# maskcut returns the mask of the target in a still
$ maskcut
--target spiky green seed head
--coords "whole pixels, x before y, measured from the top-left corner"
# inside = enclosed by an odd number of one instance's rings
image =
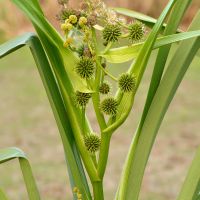
[[[71,15],[70,14],[69,19],[72,24],[76,24],[78,20],[76,15]]]
[[[89,93],[83,93],[79,91],[76,91],[74,101],[75,99],[75,102],[76,106],[83,107],[83,108],[86,107],[86,106],[88,103],[91,97],[91,94]]]
[[[70,22],[69,18],[72,14],[73,15],[77,16],[77,19],[79,17],[81,13],[80,12],[80,11],[69,8],[63,8],[57,16],[57,19],[61,21],[61,22],[65,22],[68,18],[68,22]]]
[[[105,98],[101,103],[100,106],[100,110],[107,115],[115,116],[117,114],[117,110],[118,104],[116,100],[112,97],[107,97],[109,98]]]
[[[136,41],[140,41],[143,37],[145,33],[145,29],[143,24],[140,22],[136,22],[129,25],[129,38],[132,42]]]
[[[108,26],[107,24],[103,31],[103,39],[107,42],[114,42],[118,41],[118,39],[121,35],[122,33],[120,27],[117,25],[112,24],[108,24]]]
[[[84,53],[85,45],[84,44],[82,45],[77,49],[77,52],[80,58],[81,57],[85,54]]]
[[[118,82],[119,88],[120,88],[122,92],[130,92],[134,91],[134,90],[136,86],[136,80],[135,76],[133,76],[127,73],[122,74],[119,78]]]
[[[94,62],[91,58],[86,57],[82,57],[78,63],[77,62],[76,68],[76,70],[75,68],[77,74],[82,78],[84,79],[88,79],[92,78],[95,69]]]
[[[107,83],[105,82],[101,84],[99,88],[99,92],[102,94],[108,94],[110,91],[110,85]]]
[[[84,138],[84,142],[87,150],[91,153],[94,153],[98,151],[100,147],[101,143],[101,140],[97,134],[93,133],[93,134],[85,136]]]

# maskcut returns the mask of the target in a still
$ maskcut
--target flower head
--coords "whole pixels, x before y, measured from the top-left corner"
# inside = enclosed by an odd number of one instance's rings
[[[87,149],[90,153],[94,153],[98,151],[101,143],[101,140],[97,134],[93,133],[93,134],[85,136],[84,138],[84,142]]]
[[[86,107],[87,103],[88,104],[90,97],[91,99],[91,94],[89,93],[83,93],[79,91],[76,91],[75,95],[75,99],[73,100],[75,100],[75,104],[78,106],[82,107]]]
[[[107,115],[111,115],[114,116],[117,114],[117,110],[118,104],[116,100],[112,97],[107,97],[109,98],[106,98],[101,102],[100,107],[101,111]]]
[[[103,37],[106,41],[107,42],[114,42],[118,41],[118,39],[121,35],[122,34],[121,31],[120,27],[117,25],[112,24],[108,24],[108,26],[107,24],[103,31]]]
[[[95,68],[94,63],[92,59],[88,57],[81,57],[80,61],[77,64],[75,69],[77,74],[82,78],[86,79],[90,79],[93,76]]]
[[[136,84],[136,78],[133,76],[127,73],[125,73],[121,75],[118,81],[119,87],[120,88],[122,92],[130,92],[134,91]]]
[[[110,91],[110,85],[107,83],[105,82],[101,84],[99,88],[99,92],[102,94],[108,94]]]
[[[129,25],[129,37],[131,41],[140,41],[143,37],[145,33],[145,29],[143,24],[140,22],[136,22]]]

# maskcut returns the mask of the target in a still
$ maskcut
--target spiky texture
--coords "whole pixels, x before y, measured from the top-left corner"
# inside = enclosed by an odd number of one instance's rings
[[[114,42],[118,41],[119,36],[121,36],[122,32],[121,34],[121,30],[119,26],[117,25],[112,24],[108,24],[108,26],[107,24],[103,31],[103,37],[106,42]]]
[[[136,84],[136,80],[135,76],[133,76],[127,73],[122,74],[119,78],[118,82],[119,88],[120,88],[122,92],[130,92],[134,91]]]
[[[101,102],[100,107],[101,111],[107,115],[110,115],[115,116],[117,114],[117,110],[118,104],[116,100],[112,97],[109,97],[105,99]]]
[[[95,68],[94,63],[92,59],[87,57],[82,57],[78,63],[77,64],[76,68],[76,72],[80,77],[85,79],[89,79],[93,76]]]
[[[57,19],[61,21],[62,22],[63,22],[71,16],[69,15],[75,15],[79,18],[81,14],[81,12],[73,9],[67,8],[63,8],[57,16]]]
[[[75,101],[76,106],[85,107],[86,107],[86,105],[88,104],[90,97],[91,99],[91,94],[89,93],[83,93],[79,91],[76,91],[74,99]]]
[[[143,24],[139,22],[135,22],[129,25],[129,38],[132,42],[136,41],[140,41],[143,37],[145,33],[145,29]]]
[[[86,46],[82,45],[77,49],[77,52],[80,58],[81,57],[84,55],[84,51],[85,47]]]
[[[85,136],[84,138],[84,142],[87,149],[90,153],[94,153],[98,151],[101,143],[101,140],[98,135],[93,133],[93,134]]]
[[[101,84],[99,88],[99,92],[102,94],[108,94],[110,91],[110,85],[107,83],[105,82]]]

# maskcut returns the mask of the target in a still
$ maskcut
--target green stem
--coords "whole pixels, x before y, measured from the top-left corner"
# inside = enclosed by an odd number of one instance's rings
[[[103,185],[102,181],[98,181],[100,182],[94,182],[92,183],[93,187],[93,190],[94,200],[104,200],[104,198]]]
[[[109,151],[110,141],[112,134],[113,133],[102,133],[101,138],[101,144],[99,158],[98,166],[97,171],[100,179],[103,179],[104,176],[107,163]]]

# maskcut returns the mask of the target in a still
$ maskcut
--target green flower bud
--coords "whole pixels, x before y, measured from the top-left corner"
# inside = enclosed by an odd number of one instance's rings
[[[121,31],[120,27],[117,25],[109,24],[104,28],[103,33],[103,37],[106,41],[107,42],[114,42],[118,41],[118,39],[121,35],[122,34]]]
[[[118,104],[116,100],[112,97],[109,97],[105,99],[101,102],[100,107],[101,111],[107,115],[110,115],[115,116],[117,114],[117,110]]]
[[[120,88],[122,92],[130,92],[134,91],[134,90],[136,86],[136,80],[135,76],[133,76],[127,73],[122,74],[119,78],[118,82],[119,88]]]
[[[134,22],[136,23],[131,23],[133,24],[129,25],[129,37],[132,42],[136,41],[140,41],[143,37],[145,33],[145,29],[143,24],[139,22]]]
[[[95,68],[94,63],[92,59],[87,57],[82,57],[78,63],[77,64],[76,69],[75,67],[76,72],[81,78],[88,79],[93,78],[91,77],[95,74],[94,73]]]
[[[82,107],[86,107],[86,106],[88,103],[91,97],[91,94],[89,93],[83,93],[79,91],[76,91],[74,101],[75,99],[75,104],[78,106]]]
[[[110,91],[110,85],[107,83],[102,83],[99,88],[99,92],[102,94],[108,94]]]
[[[100,147],[101,143],[101,140],[98,135],[93,133],[93,134],[85,136],[84,138],[84,142],[87,150],[91,153],[94,153],[98,151]]]

